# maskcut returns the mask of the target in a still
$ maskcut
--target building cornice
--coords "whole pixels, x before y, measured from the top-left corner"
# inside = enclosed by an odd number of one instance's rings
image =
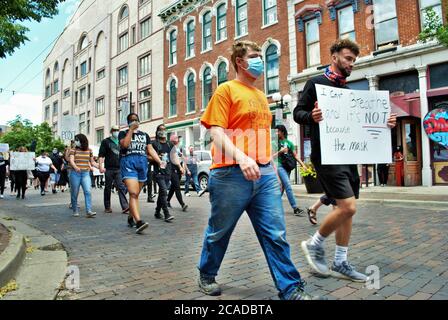
[[[212,0],[178,0],[162,9],[158,15],[162,20],[165,26],[167,26],[175,22],[183,17],[187,15],[195,9],[211,1]]]

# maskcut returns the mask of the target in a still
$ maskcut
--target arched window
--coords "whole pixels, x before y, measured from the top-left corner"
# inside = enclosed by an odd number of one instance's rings
[[[176,64],[177,62],[177,34],[176,30],[174,30],[170,32],[169,37],[169,64],[172,65]]]
[[[128,17],[129,15],[129,10],[127,6],[124,6],[121,10],[119,16],[119,20],[122,20]]]
[[[187,82],[187,113],[196,111],[195,110],[195,88],[196,90],[195,79],[194,74],[191,72],[188,77]]]
[[[59,70],[59,66],[57,61],[54,66],[54,74],[56,74]]]
[[[79,45],[79,51],[83,50],[84,49],[88,46],[88,39],[86,35],[83,35],[80,40]]]
[[[204,51],[208,50],[212,48],[212,44],[211,25],[212,19],[211,12],[209,11],[203,15],[203,32],[202,51]]]
[[[227,81],[228,81],[227,66],[225,62],[224,61],[220,63],[218,67],[218,85],[219,85]]]
[[[205,109],[212,96],[212,78],[211,67],[206,67],[203,73],[203,80],[202,78],[203,86],[203,101],[202,105],[203,109]]]
[[[187,45],[187,49],[186,53],[187,57],[193,57],[195,54],[195,22],[196,21],[192,20],[187,24],[187,28],[186,33],[187,31],[186,37]]]
[[[248,32],[247,4],[247,0],[236,0],[236,7],[235,11],[236,15],[236,37],[245,36]]]
[[[176,80],[172,79],[170,83],[169,95],[170,97],[169,112],[169,116],[175,116],[177,113],[177,93]]]
[[[227,31],[226,12],[227,8],[225,3],[222,4],[217,7],[217,30],[216,37],[217,41],[221,41],[227,38]]]
[[[278,49],[276,45],[272,44],[266,49],[266,75],[265,79],[266,83],[266,91],[267,95],[279,92],[279,62]]]

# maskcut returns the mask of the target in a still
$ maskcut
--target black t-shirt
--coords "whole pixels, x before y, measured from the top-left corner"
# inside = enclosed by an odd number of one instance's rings
[[[308,80],[297,104],[294,110],[294,120],[298,123],[304,125],[310,125],[311,133],[311,159],[314,164],[321,165],[320,135],[319,126],[312,118],[312,112],[315,102],[317,101],[316,84],[347,89],[347,86],[338,86],[323,75],[319,75]]]
[[[110,137],[105,139],[101,142],[101,144],[98,156],[105,159],[105,163],[104,167],[107,169],[119,169],[120,167],[119,157],[120,155],[120,148],[119,144],[115,143]]]
[[[63,164],[63,160],[62,157],[59,156],[59,154],[52,154],[50,157],[51,160],[53,164],[59,173],[61,170],[61,168]],[[54,173],[54,170],[52,169],[49,171],[52,173]]]
[[[9,160],[5,160],[2,156],[2,158],[0,158],[0,172],[2,173],[6,173],[6,166],[10,165],[9,164]]]
[[[168,142],[162,143],[157,140],[152,141],[152,145],[154,149],[157,153],[159,157],[162,161],[166,161],[167,165],[166,169],[161,169],[157,163],[153,162],[154,170],[155,173],[166,174],[170,174],[171,172],[170,153],[173,146],[172,144]]]
[[[131,142],[128,148],[120,147],[120,156],[122,157],[132,155],[139,155],[146,156],[147,151],[147,145],[151,144],[150,136],[146,133],[141,131],[136,132],[138,133],[133,133],[132,137]],[[118,140],[120,141],[125,138],[129,130],[129,129],[124,131],[120,131]]]

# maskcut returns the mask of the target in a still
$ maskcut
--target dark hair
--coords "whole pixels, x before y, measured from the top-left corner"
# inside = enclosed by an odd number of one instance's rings
[[[166,127],[165,124],[161,123],[163,124],[158,125],[156,129],[156,138],[158,138],[158,136],[157,136],[159,131],[161,131],[160,128],[162,127]]]
[[[87,151],[89,148],[89,143],[87,137],[83,134],[79,134],[75,136],[75,140],[81,141],[80,142],[81,144],[80,149],[83,151]]]
[[[278,125],[274,128],[276,129],[283,133],[285,137],[286,139],[288,135],[288,132],[285,126],[283,125]]]
[[[139,117],[137,113],[130,113],[127,117],[127,122],[129,122],[131,117],[132,116],[136,116],[137,117],[137,121],[139,121]]]
[[[360,53],[360,49],[358,44],[349,39],[340,39],[333,43],[333,44],[330,49],[331,54],[338,53],[340,52],[344,49],[348,49],[353,52],[358,57]]]

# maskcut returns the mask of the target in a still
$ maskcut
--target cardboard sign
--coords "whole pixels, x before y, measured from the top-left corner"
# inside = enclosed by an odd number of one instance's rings
[[[442,108],[438,108],[440,109],[435,109],[429,112],[425,117],[423,123],[425,131],[429,138],[435,142],[445,147],[448,147],[448,109]]]
[[[36,166],[35,165],[35,153],[33,152],[13,152],[11,153],[10,162],[10,170],[34,170]]]
[[[61,126],[61,132],[60,136],[62,140],[66,143],[68,143],[72,140],[74,140],[75,135],[78,133],[79,129],[79,120],[78,116],[64,116],[62,117]]]
[[[1,143],[0,144],[0,152],[8,152],[9,150],[9,144]]]
[[[388,91],[372,91],[343,89],[320,85],[316,85],[316,89],[319,107],[323,110],[323,121],[319,123],[320,133],[322,164],[330,165],[345,164],[361,164],[392,163],[391,131],[387,124],[391,109]]]

